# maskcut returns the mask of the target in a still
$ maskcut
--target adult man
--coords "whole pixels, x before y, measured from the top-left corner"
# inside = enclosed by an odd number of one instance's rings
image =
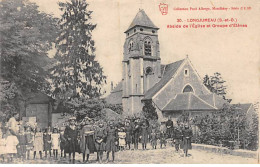
[[[137,149],[138,151],[138,145],[140,134],[140,127],[138,119],[136,120],[135,121],[133,130],[134,144],[134,149]]]
[[[172,121],[170,116],[169,115],[168,120],[166,123],[166,133],[168,138],[171,138],[173,126],[173,121]]]
[[[125,126],[126,138],[125,137],[126,142],[126,146],[127,144],[129,151],[131,148],[132,134],[132,127],[131,127],[129,122],[127,122]]]
[[[83,152],[83,162],[84,162],[88,162],[90,153],[91,154],[94,153],[95,149],[94,134],[93,125],[91,123],[91,119],[87,117],[85,117],[84,122],[84,124],[80,132],[81,139],[80,142],[80,149],[82,154]],[[86,161],[85,160],[85,156],[87,156],[87,157]]]
[[[109,155],[111,151],[112,157],[112,161],[113,163],[115,158],[116,144],[118,136],[117,135],[117,131],[115,127],[111,121],[109,124],[109,127],[107,129],[107,138],[106,143],[107,159],[107,163],[109,160]]]
[[[97,160],[101,163],[102,163],[103,155],[103,153],[106,149],[106,142],[105,144],[106,135],[107,135],[102,122],[101,123],[100,121],[99,126],[95,131],[95,144],[97,152]]]
[[[65,153],[69,153],[69,160],[71,163],[71,154],[72,152],[73,159],[73,163],[75,163],[75,156],[77,141],[77,137],[78,135],[76,127],[76,119],[75,117],[71,117],[69,120],[69,126],[66,127],[64,134],[64,138],[65,138],[67,143],[65,149]]]

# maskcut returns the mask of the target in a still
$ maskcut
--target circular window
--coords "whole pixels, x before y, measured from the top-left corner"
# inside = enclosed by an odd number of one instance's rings
[[[143,31],[143,28],[140,28],[140,31]]]
[[[146,76],[147,75],[151,75],[153,71],[154,70],[150,67],[147,67],[145,71]]]
[[[153,31],[152,29],[152,33],[155,33],[154,29]]]

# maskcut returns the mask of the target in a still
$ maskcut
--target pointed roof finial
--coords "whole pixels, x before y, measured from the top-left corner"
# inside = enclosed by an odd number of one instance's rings
[[[188,53],[186,56],[186,59],[188,59],[189,55],[188,57]]]

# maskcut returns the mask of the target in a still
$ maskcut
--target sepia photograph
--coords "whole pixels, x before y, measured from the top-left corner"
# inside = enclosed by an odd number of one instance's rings
[[[210,164],[259,164],[259,113],[260,91],[260,0],[252,0],[118,0],[0,0],[0,166],[8,164]]]

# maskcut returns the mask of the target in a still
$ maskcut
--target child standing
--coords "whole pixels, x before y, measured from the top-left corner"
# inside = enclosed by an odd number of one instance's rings
[[[18,139],[15,135],[11,134],[11,133],[8,129],[7,131],[6,146],[7,150],[6,148],[6,152],[8,155],[9,162],[13,162],[13,158],[17,155],[17,146],[19,143]]]
[[[2,160],[3,163],[5,161],[4,157],[5,159],[6,149],[6,140],[7,139],[3,138],[3,134],[1,128],[0,131],[0,157]]]
[[[47,158],[47,153],[49,150],[49,154],[51,158],[51,132],[50,127],[46,129],[45,130],[43,136],[43,141],[44,143],[43,146],[44,144],[45,158]]]
[[[25,160],[26,154],[26,150],[27,152],[26,147],[27,147],[26,144],[26,138],[24,130],[24,127],[22,126],[20,126],[18,136],[19,145],[17,146],[18,154],[18,155],[21,160]]]
[[[160,148],[162,148],[163,144],[166,148],[166,135],[165,131],[162,131],[160,134]]]
[[[151,144],[153,149],[156,149],[157,143],[157,135],[154,129],[153,129],[151,133],[151,138],[150,136],[151,140]]]
[[[58,157],[57,159],[58,151],[60,148],[60,134],[58,133],[58,129],[56,128],[53,129],[53,134],[51,135],[52,147],[53,152],[54,156],[54,157],[57,161]]]
[[[121,151],[124,150],[124,149],[126,145],[126,139],[125,141],[126,137],[126,131],[125,133],[123,128],[120,128],[118,133],[119,141],[119,148]]]
[[[26,126],[25,128],[25,132],[26,146],[26,152],[27,160],[31,159],[30,158],[30,152],[33,148],[33,145],[34,135],[33,131],[30,126]]]
[[[64,129],[66,128],[62,127],[60,130],[60,143],[61,157],[63,157],[63,152],[64,154],[64,158],[66,158],[66,154],[64,150],[65,150],[66,140],[64,136]]]
[[[34,142],[33,147],[34,145],[33,149],[34,153],[34,159],[36,158],[36,154],[38,151],[40,155],[40,159],[42,159],[43,143],[43,133],[42,133],[40,128],[36,128],[36,130],[34,138]]]

